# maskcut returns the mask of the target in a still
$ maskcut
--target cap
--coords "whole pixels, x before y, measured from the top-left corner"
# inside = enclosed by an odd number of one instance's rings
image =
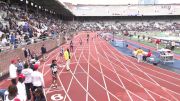
[[[23,74],[19,74],[18,77],[21,78],[25,78],[25,75]]]
[[[15,97],[14,101],[22,101],[20,99],[16,98]]]
[[[37,70],[39,66],[38,64],[34,64],[34,70]]]
[[[14,60],[11,60],[11,63],[16,63],[16,62],[15,58]]]

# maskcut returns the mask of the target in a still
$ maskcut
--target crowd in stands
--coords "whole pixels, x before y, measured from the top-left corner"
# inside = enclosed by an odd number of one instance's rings
[[[75,21],[63,21],[56,18],[55,20],[50,14],[45,15],[40,13],[32,12],[29,11],[28,13],[18,5],[9,5],[3,2],[0,2],[1,7],[0,8],[0,15],[1,13],[0,20],[0,50],[2,51],[7,49],[5,48],[12,48],[10,49],[16,48],[22,45],[28,44],[36,42],[41,39],[45,39],[48,37],[54,37],[60,34],[64,35],[73,31],[85,30],[102,31],[112,31],[123,32],[123,33],[132,35],[133,34],[131,33],[127,33],[125,32],[131,31],[135,31],[134,35],[137,32],[142,31],[146,32],[147,31],[174,31],[174,32],[179,29],[180,29],[180,24],[176,21],[165,20],[159,21],[152,20],[140,21],[91,21],[87,22]]]
[[[67,22],[64,22],[63,24],[62,20],[56,19],[58,18],[53,18],[53,15],[48,14],[46,15],[39,13],[35,13],[37,12],[30,11],[27,13],[21,6],[15,5],[8,5],[8,4],[4,2],[0,2],[0,26],[0,50],[2,51],[10,48],[11,50],[20,46],[29,44],[34,43],[40,40],[41,39],[45,39],[49,37],[53,37],[54,38],[60,34],[62,34],[65,36],[66,33],[70,33],[70,31],[77,29],[75,28],[77,27],[72,25]]]
[[[53,17],[52,15],[45,15],[40,13],[30,12],[23,10],[20,6],[16,5],[9,5],[4,2],[0,2],[0,52],[8,49],[12,49],[20,47],[24,45],[35,43],[40,40],[44,40],[48,38],[54,38],[58,37],[61,33],[62,36],[69,36],[71,32],[75,32],[87,30],[94,31],[108,31],[106,32],[118,31],[123,33],[128,34],[128,31],[152,31],[156,30],[160,31],[164,31],[168,30],[173,31],[180,29],[180,25],[178,22],[168,21],[158,21],[160,22],[152,21],[137,21],[132,22],[124,21],[91,21],[87,22],[73,21],[67,22],[69,21],[63,21]],[[24,101],[34,99],[34,101],[45,101],[42,88],[45,87],[44,81],[42,73],[37,70],[40,64],[40,61],[35,53],[34,53],[26,47],[24,49],[24,56],[27,60],[23,60],[19,58],[12,60],[9,69],[10,78],[12,83],[7,90],[0,91],[1,96],[1,92],[5,93],[5,98],[3,93],[4,101],[14,100],[15,101]],[[138,62],[145,61],[152,56],[152,51],[145,52],[139,48],[133,52],[134,56],[138,58]],[[41,48],[41,51],[44,61],[46,57],[46,48],[44,44]],[[67,53],[66,57],[70,62],[69,52],[65,52]],[[73,44],[71,41],[71,51],[73,51]],[[67,71],[70,68],[67,66]],[[82,38],[81,40],[80,44],[82,44]],[[173,49],[175,45],[173,42],[173,48]],[[61,55],[64,53],[62,51]],[[33,95],[33,97],[30,96]]]
[[[11,61],[11,63],[9,67],[9,77],[11,80],[11,85],[7,88],[9,89],[0,90],[0,94],[3,99],[3,101],[24,101],[28,100],[30,101],[34,98],[34,101],[45,101],[44,93],[42,88],[45,87],[44,82],[43,74],[37,70],[40,64],[40,61],[35,53],[27,48],[26,45],[34,43],[40,40],[44,40],[47,38],[53,38],[53,39],[57,37],[61,34],[62,36],[66,36],[67,32],[69,35],[71,31],[76,30],[76,26],[71,25],[67,22],[63,22],[49,14],[45,15],[42,14],[23,10],[20,6],[16,5],[10,5],[4,2],[0,2],[0,36],[0,51],[5,51],[9,49],[14,49],[23,46],[24,56],[27,60],[23,60],[19,58],[17,58]],[[46,45],[42,45],[41,50],[40,50],[44,60],[46,57]],[[73,27],[68,27],[71,26]]]

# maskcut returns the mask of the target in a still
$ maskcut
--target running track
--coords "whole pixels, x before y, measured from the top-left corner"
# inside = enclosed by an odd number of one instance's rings
[[[71,65],[71,71],[66,71],[64,67],[65,62],[63,58],[59,57],[59,48],[55,50],[48,54],[47,61],[41,64],[40,70],[44,74],[45,84],[46,85],[45,90],[47,101],[51,101],[56,98],[57,99],[53,101],[130,101],[142,101],[146,100],[151,101],[180,101],[180,75],[167,70],[162,69],[148,64],[143,63],[139,63],[133,58],[124,55],[117,50],[105,41],[99,38],[94,38],[94,40],[91,39],[89,43],[86,43],[86,33],[82,32],[75,36],[73,40],[75,46],[72,54]],[[51,71],[49,67],[52,59],[57,59],[59,67],[58,78],[58,88],[52,88],[51,79]],[[0,88],[7,87],[8,80],[4,80],[3,82],[0,82]],[[79,45],[79,40],[80,36],[83,40],[83,46]],[[90,37],[95,36],[95,33],[90,33]],[[70,45],[66,44],[62,46],[65,47]]]

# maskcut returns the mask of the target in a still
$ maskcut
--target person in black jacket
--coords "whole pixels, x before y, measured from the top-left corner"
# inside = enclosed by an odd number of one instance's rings
[[[43,44],[41,48],[42,58],[43,56],[43,61],[45,61],[46,55],[46,48],[44,44]]]
[[[35,101],[46,101],[46,100],[45,96],[43,92],[43,88],[37,88],[34,93],[35,95]]]
[[[29,49],[26,47],[24,51],[24,56],[27,60],[30,59],[31,55],[30,49]]]

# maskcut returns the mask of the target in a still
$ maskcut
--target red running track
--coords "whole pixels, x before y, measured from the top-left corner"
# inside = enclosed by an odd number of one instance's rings
[[[142,101],[146,100],[151,101],[176,101],[180,100],[180,75],[170,71],[166,70],[147,64],[143,63],[139,63],[133,58],[124,55],[117,50],[108,43],[102,39],[98,38],[91,39],[89,43],[86,43],[86,33],[81,32],[73,40],[75,46],[72,54],[71,65],[71,71],[66,71],[64,67],[65,62],[63,58],[59,57],[59,48],[55,50],[48,54],[47,61],[41,64],[41,70],[44,75],[45,80],[46,84],[45,90],[47,101],[64,101],[130,101]],[[58,88],[52,88],[51,79],[51,71],[49,67],[52,59],[57,59],[59,67],[58,78]],[[6,87],[8,79],[0,83],[0,87]],[[79,45],[79,40],[80,36],[83,40],[83,45]],[[90,36],[93,37],[97,34],[94,33],[90,33]],[[68,47],[67,43],[64,47]]]

